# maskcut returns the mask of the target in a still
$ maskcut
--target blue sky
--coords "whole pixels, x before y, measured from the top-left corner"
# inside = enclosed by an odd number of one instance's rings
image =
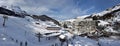
[[[18,1],[14,0],[0,0],[0,5],[14,5],[19,6],[24,10],[28,12],[29,14],[33,14],[40,15],[45,14],[55,19],[60,20],[64,20],[74,18],[78,16],[81,16],[90,14],[100,12],[106,9],[116,5],[120,3],[120,0],[16,0]]]

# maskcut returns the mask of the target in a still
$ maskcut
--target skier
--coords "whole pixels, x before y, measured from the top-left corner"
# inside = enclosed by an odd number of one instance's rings
[[[20,42],[20,46],[22,46],[22,42]]]
[[[16,43],[18,43],[18,40],[16,40]]]
[[[27,46],[27,40],[25,43],[25,46]]]

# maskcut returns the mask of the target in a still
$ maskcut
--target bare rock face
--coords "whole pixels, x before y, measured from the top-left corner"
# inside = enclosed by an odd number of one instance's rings
[[[16,12],[15,9],[13,10],[8,9],[4,7],[0,7],[0,14],[2,14],[10,16],[20,17],[24,18],[26,16],[30,16],[24,11],[20,11],[19,13],[16,9]],[[7,7],[7,6],[6,5],[6,7]],[[19,6],[19,8],[20,8],[20,7]]]
[[[15,12],[12,11],[4,8],[2,7],[0,7],[0,14],[11,15],[15,15]]]

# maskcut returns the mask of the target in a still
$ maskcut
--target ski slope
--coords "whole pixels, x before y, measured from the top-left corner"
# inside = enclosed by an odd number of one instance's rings
[[[41,34],[55,32],[57,31],[49,31],[44,28],[51,25],[55,25],[53,23],[49,22],[47,22],[39,21],[40,25],[34,23],[36,22],[36,21],[32,19],[33,18],[27,16],[26,18],[20,18],[16,17],[8,16],[8,20],[6,20],[6,24],[5,27],[2,26],[3,22],[3,15],[0,15],[0,45],[5,46],[10,46],[8,45],[15,46],[20,46],[20,42],[24,43],[23,44],[23,46],[26,41],[28,44],[28,46],[50,46],[56,44],[59,46],[61,45],[61,43],[57,37],[55,37],[53,36],[60,35],[61,32],[65,32],[61,30],[56,32],[60,32],[58,34],[56,33],[46,36],[45,35],[42,39],[41,37],[41,41],[39,43],[37,37],[35,36],[35,32],[36,33],[40,32]],[[47,40],[47,36],[48,37],[52,38],[49,40]],[[69,34],[67,35],[66,33],[66,36],[69,36]],[[62,44],[65,46],[66,46],[66,44]],[[72,44],[75,45],[77,44]],[[28,20],[29,18],[29,22]],[[76,41],[75,39],[74,41]],[[70,43],[69,44],[70,46]]]
[[[24,17],[26,18],[21,18],[10,16],[8,16],[8,20],[6,20],[6,24],[5,27],[2,26],[3,22],[3,16],[4,15],[0,14],[0,46],[20,46],[21,41],[22,42],[22,46],[25,46],[25,42],[27,42],[27,46],[56,46],[54,45],[59,46],[61,46],[61,42],[62,43],[59,39],[59,37],[53,37],[55,36],[62,35],[67,38],[66,40],[68,41],[63,42],[62,46],[99,46],[98,43],[99,42],[88,38],[77,36],[74,35],[68,32],[65,32],[65,34],[63,29],[59,31],[52,31],[45,29],[45,27],[50,26],[56,25],[54,23],[50,22],[46,21],[48,22],[40,21],[36,21],[30,17],[28,16]],[[36,38],[36,33],[40,33],[44,36],[40,38],[40,42],[39,43],[37,36]],[[101,44],[103,46],[107,45],[101,40],[100,40],[99,44]],[[54,34],[47,35],[44,35],[44,33],[52,33]],[[120,45],[118,44],[116,44],[119,43],[119,41],[116,43],[116,42],[115,41],[116,45]],[[41,24],[35,24],[36,22],[39,23]],[[59,33],[54,33],[53,32],[57,32]],[[106,42],[110,42],[108,41],[106,40]],[[48,39],[49,38],[51,39]]]

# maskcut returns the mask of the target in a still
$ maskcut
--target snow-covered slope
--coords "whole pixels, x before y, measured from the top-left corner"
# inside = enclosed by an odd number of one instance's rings
[[[9,45],[15,44],[15,46],[16,46],[15,40],[16,42],[16,39],[19,43],[16,45],[20,46],[19,45],[20,42],[24,42],[23,43],[27,41],[30,46],[36,46],[41,44],[43,43],[38,44],[36,44],[40,42],[37,41],[37,36],[36,38],[35,33],[41,32],[39,33],[43,34],[49,32],[56,32],[54,31],[49,31],[44,28],[44,26],[47,26],[46,22],[43,22],[41,21],[40,25],[35,24],[36,21],[31,18],[32,17],[21,18],[9,16],[8,19],[7,21],[6,19],[6,26],[4,27],[2,26],[3,22],[3,19],[1,14],[0,17],[0,35],[2,35],[6,35],[2,37],[2,36],[1,37],[1,40],[4,40],[2,41],[0,41],[2,45],[2,42],[5,41],[9,40],[8,41],[8,44],[10,40],[11,44]],[[3,43],[5,44],[5,46],[8,46],[6,45],[7,43]],[[48,46],[49,42],[48,44],[44,44],[47,46]],[[5,40],[2,39],[4,39],[5,37]],[[41,46],[43,46],[42,44]]]
[[[100,46],[119,46],[120,44],[120,40],[118,40],[107,38],[100,38],[99,41]]]
[[[27,42],[27,45],[30,46],[52,46],[54,45],[61,46],[61,43],[59,39],[57,38],[59,37],[53,37],[59,35],[65,31],[59,30],[61,31],[54,31],[46,30],[45,26],[46,27],[48,26],[52,26],[54,25],[55,27],[55,24],[51,22],[46,21],[48,22],[40,21],[36,21],[30,17],[28,16],[24,17],[26,18],[21,18],[10,16],[9,15],[7,21],[6,19],[6,24],[4,28],[3,25],[3,16],[4,15],[0,14],[0,45],[5,46],[10,46],[8,45],[15,46],[20,46],[21,42],[23,46],[24,44],[25,46],[25,42]],[[70,34],[68,31],[65,35],[68,37],[69,37],[69,43],[67,45],[66,43],[68,42],[64,42],[63,46],[69,45],[70,46],[76,46],[80,45],[85,46],[89,45],[93,46],[97,46],[97,45],[96,41],[86,38],[84,38],[77,36],[74,40],[70,40],[71,39],[72,39],[74,38],[70,37],[69,36],[70,36]],[[38,42],[38,38],[36,37],[36,33],[40,33],[44,36],[41,38],[40,37],[40,42]],[[43,35],[46,33],[51,33],[53,34],[47,35]],[[53,32],[59,32],[57,33],[52,33]],[[38,23],[40,24],[36,24],[36,22]],[[58,27],[57,24],[56,26]],[[82,44],[83,43],[85,44]]]

